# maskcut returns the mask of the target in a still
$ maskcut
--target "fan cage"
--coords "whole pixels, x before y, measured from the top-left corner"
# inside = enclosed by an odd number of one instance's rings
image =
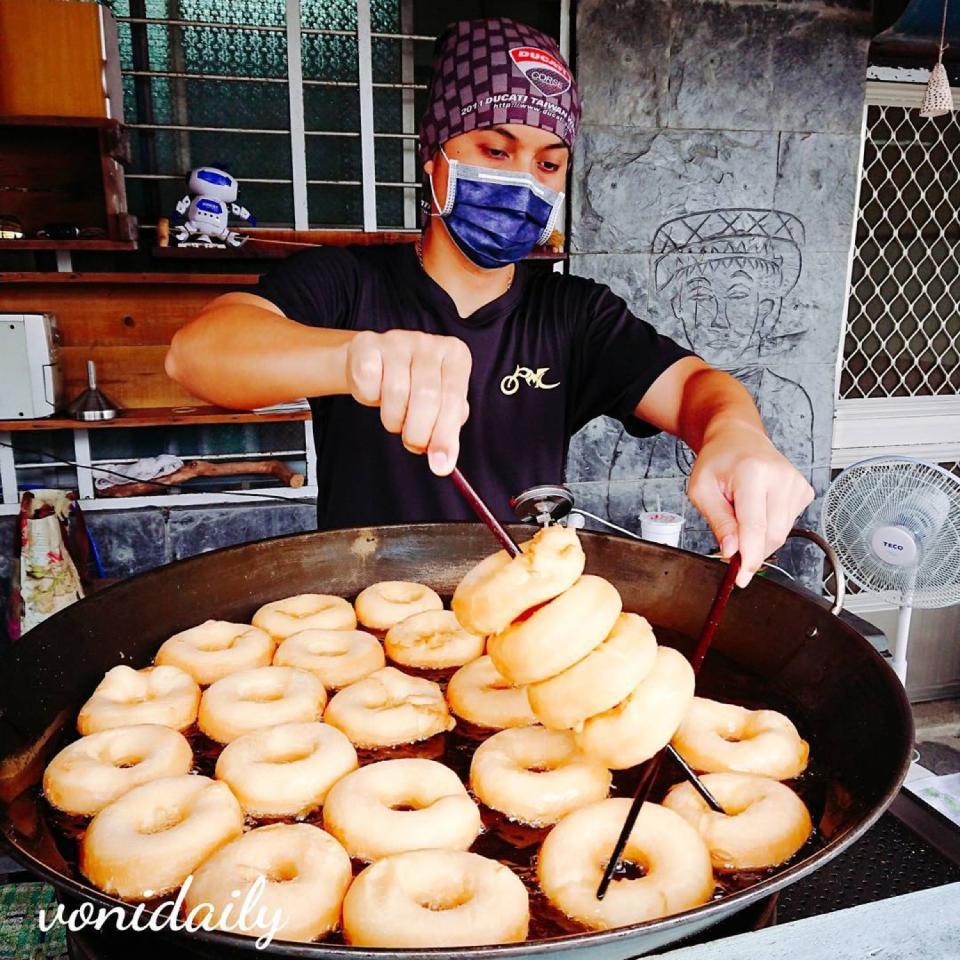
[[[823,534],[836,550],[845,573],[856,586],[895,606],[907,603],[919,608],[936,608],[960,602],[960,478],[938,466],[907,457],[878,457],[856,463],[847,468],[831,483],[824,500],[822,516]],[[882,560],[873,551],[871,539],[876,527],[885,524],[904,525],[918,532],[921,548],[918,564],[910,567],[897,567]]]

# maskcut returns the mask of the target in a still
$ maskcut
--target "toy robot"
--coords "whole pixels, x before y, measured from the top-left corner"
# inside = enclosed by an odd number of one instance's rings
[[[245,207],[237,204],[238,181],[224,170],[213,167],[198,167],[190,172],[187,179],[189,193],[178,201],[176,207],[178,221],[175,228],[176,241],[180,245],[240,246],[247,239],[227,229],[230,212],[246,221],[252,226],[256,226],[256,220]]]

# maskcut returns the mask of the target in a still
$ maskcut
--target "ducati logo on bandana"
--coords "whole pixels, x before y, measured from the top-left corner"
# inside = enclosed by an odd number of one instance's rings
[[[559,96],[571,88],[571,75],[564,65],[556,58],[544,50],[533,47],[518,47],[510,50],[509,54],[514,63],[531,83],[539,89],[547,97]]]

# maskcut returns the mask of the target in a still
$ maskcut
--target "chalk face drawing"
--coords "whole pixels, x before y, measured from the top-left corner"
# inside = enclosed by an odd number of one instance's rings
[[[813,403],[805,387],[792,378],[791,364],[777,363],[777,354],[784,354],[807,335],[804,317],[792,316],[789,332],[778,329],[786,301],[796,286],[803,270],[804,224],[791,213],[771,209],[721,208],[692,212],[659,224],[653,239],[653,283],[659,317],[674,317],[674,336],[714,366],[735,376],[751,393],[773,442],[810,479],[813,473],[815,428]],[[694,455],[686,445],[666,433],[649,440],[638,440],[620,428],[607,463],[606,514],[617,523],[630,523],[636,511],[633,497],[623,503],[611,484],[627,480],[686,479],[693,468]],[[648,501],[657,496],[655,485],[641,494],[643,509],[655,509]]]
[[[795,286],[802,270],[802,250],[805,232],[802,222],[791,214],[774,210],[731,208],[698,212],[666,221],[657,228],[653,242],[655,288],[658,296],[667,300],[691,347],[717,365],[759,357],[763,343],[773,337],[786,296]]]

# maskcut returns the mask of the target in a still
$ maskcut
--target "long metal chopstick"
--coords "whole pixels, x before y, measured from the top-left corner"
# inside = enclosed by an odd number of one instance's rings
[[[664,748],[648,761],[638,783],[632,803],[597,890],[597,898],[602,900],[618,867],[627,842],[643,804],[647,799],[668,748]],[[697,673],[712,642],[733,589],[741,560],[737,552],[731,558],[710,608],[708,615],[691,659],[693,670]],[[695,776],[691,781],[695,787],[707,790]],[[717,812],[723,812],[721,807]]]

